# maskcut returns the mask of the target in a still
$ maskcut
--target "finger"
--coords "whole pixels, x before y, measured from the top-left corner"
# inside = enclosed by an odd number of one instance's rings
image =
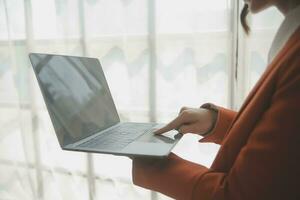
[[[174,129],[177,130],[184,124],[186,123],[190,123],[194,122],[194,117],[193,113],[188,111],[189,110],[184,110],[184,111],[172,121],[168,123],[168,124],[161,128],[155,131],[154,134],[161,134],[169,131]]]
[[[181,115],[183,114],[180,115],[163,127],[155,131],[154,134],[161,134],[167,132],[171,130],[176,129],[181,126],[188,121],[189,118],[185,115]]]
[[[194,124],[190,124],[192,125],[182,125],[179,129],[178,131],[182,134],[191,133],[197,133],[198,131],[197,129],[199,128]]]
[[[179,113],[180,115],[183,111],[187,110],[192,109],[192,108],[184,106],[184,107],[181,108]]]
[[[169,131],[173,129],[171,128],[167,125],[163,127],[155,131],[154,130],[154,134],[159,135]]]

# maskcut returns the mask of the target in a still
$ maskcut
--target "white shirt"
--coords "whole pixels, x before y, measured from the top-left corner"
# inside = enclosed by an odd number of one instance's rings
[[[284,46],[289,39],[292,35],[297,29],[300,25],[300,6],[297,6],[297,7],[288,12],[285,18],[277,32],[274,39],[269,52],[268,59],[269,64]]]

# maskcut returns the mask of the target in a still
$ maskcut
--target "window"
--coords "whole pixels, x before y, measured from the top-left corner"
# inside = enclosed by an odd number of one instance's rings
[[[150,0],[77,0],[0,0],[0,156],[0,199],[152,199],[168,199],[167,197],[133,186],[131,180],[131,163],[129,159],[115,156],[62,151],[59,146],[35,78],[28,60],[28,52],[42,52],[96,57],[100,59],[121,118],[125,121],[150,121],[167,122],[177,115],[180,108],[185,105],[197,107],[206,102],[210,102],[227,107],[237,108],[260,75],[266,65],[267,52],[272,38],[282,18],[278,12],[273,9],[252,18],[252,32],[250,37],[243,36],[236,21],[239,7],[234,0],[189,0],[185,1],[173,0],[154,1]],[[197,155],[190,158],[208,165],[212,162],[217,148],[212,146],[205,146],[205,159],[201,161]],[[187,136],[180,147],[191,144],[198,146],[196,137]],[[234,59],[237,50],[241,58]],[[237,80],[234,76],[238,68]]]

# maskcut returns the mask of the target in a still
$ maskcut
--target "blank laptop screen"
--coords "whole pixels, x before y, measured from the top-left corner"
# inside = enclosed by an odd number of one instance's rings
[[[48,110],[57,135],[62,146],[75,142],[118,123],[120,121],[113,101],[103,72],[98,59],[65,56],[38,54],[31,54],[30,58],[40,86]]]

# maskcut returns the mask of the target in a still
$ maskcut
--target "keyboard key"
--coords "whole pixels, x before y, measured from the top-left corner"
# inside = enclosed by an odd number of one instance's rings
[[[102,134],[86,142],[79,145],[79,147],[83,147],[94,148],[112,150],[120,150],[127,146],[129,144],[142,134],[152,131],[152,127],[156,125],[156,124],[131,123],[130,123],[126,123],[116,127],[115,128],[105,132]]]

